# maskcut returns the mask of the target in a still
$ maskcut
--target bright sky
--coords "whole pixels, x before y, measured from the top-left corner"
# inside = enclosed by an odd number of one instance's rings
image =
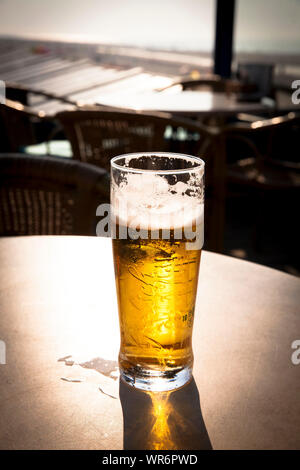
[[[105,43],[128,44],[138,46],[148,46],[197,50],[209,50],[213,49],[214,31],[215,0],[50,0],[0,0],[0,34],[5,34],[53,37],[63,37],[78,38],[82,40],[94,40]],[[300,0],[237,0],[236,42],[238,49],[259,50],[273,50],[279,52],[286,50],[300,53]]]
[[[214,0],[72,0],[3,0],[0,4],[0,33],[38,34],[81,35],[91,39],[95,38],[102,42],[140,45],[179,44],[183,42],[193,44],[204,49],[210,48],[213,38],[213,28],[214,14],[213,10]]]

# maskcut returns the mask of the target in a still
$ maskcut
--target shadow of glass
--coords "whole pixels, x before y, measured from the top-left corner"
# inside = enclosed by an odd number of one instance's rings
[[[201,410],[198,390],[194,378],[190,383],[178,390],[167,392],[147,392],[136,389],[127,385],[121,380],[119,389],[124,421],[124,450],[212,450],[211,443],[206,429]]]

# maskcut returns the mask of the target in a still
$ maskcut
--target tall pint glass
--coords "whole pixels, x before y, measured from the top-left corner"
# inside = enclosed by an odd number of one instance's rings
[[[120,373],[123,380],[134,387],[146,390],[161,391],[171,390],[182,386],[191,379],[193,362],[192,335],[200,258],[203,244],[204,212],[204,162],[197,157],[168,153],[142,153],[122,155],[111,159],[111,193],[112,215],[111,219],[115,273],[118,302],[121,342],[119,357]]]

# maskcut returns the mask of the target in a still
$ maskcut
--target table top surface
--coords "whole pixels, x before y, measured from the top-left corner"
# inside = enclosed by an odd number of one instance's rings
[[[260,102],[241,102],[237,101],[233,94],[230,96],[225,93],[214,93],[210,91],[195,91],[173,92],[172,91],[158,92],[151,91],[140,93],[124,92],[116,92],[109,94],[100,94],[94,98],[96,103],[101,105],[147,112],[152,112],[156,111],[173,113],[180,115],[208,115],[212,114],[231,115],[239,113],[251,113],[256,114],[269,112],[276,113],[275,107],[268,106]],[[300,106],[293,105],[290,101],[288,106],[280,106],[279,112],[287,112],[300,110]]]
[[[179,390],[167,393],[148,393],[136,390],[118,381],[117,358],[119,343],[118,319],[113,269],[111,243],[109,239],[82,237],[45,237],[0,238],[0,345],[3,353],[6,345],[6,364],[0,364],[0,449],[160,449],[275,449],[300,448],[300,365],[294,365],[292,343],[300,338],[300,280],[287,274],[247,262],[207,252],[202,255],[193,337],[194,361],[194,381]]]

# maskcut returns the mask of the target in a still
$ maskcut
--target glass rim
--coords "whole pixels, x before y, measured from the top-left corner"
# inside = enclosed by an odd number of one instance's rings
[[[133,153],[128,153],[119,155],[114,157],[110,160],[111,168],[117,169],[126,172],[142,174],[181,174],[192,173],[196,171],[203,170],[205,166],[205,162],[201,158],[194,156],[185,154],[168,152],[135,152]],[[184,169],[154,170],[156,169],[139,169],[120,165],[116,162],[121,159],[131,156],[132,158],[137,157],[149,156],[160,157],[160,156],[164,157],[168,156],[188,161],[197,162],[198,164],[196,166]]]

